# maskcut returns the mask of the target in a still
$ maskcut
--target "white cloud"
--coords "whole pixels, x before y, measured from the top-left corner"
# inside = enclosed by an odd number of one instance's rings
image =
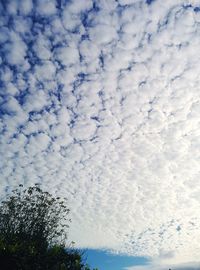
[[[28,15],[31,11],[33,7],[33,5],[32,0],[25,0],[21,2],[20,1],[19,9],[21,14],[24,15]]]
[[[18,65],[23,64],[23,63],[25,59],[27,47],[26,45],[20,37],[20,36],[13,32],[11,32],[10,35],[9,43],[6,44],[4,49],[6,52],[6,59],[8,63],[9,64],[14,65]]]
[[[72,130],[72,135],[75,139],[80,140],[86,140],[91,139],[94,135],[96,128],[96,127],[95,123],[90,121],[88,124],[86,121],[77,121],[74,126]]]
[[[113,27],[106,24],[100,24],[90,29],[89,32],[90,38],[92,42],[98,45],[101,45],[106,44],[112,42],[115,38],[116,40],[117,36],[116,29]]]
[[[58,48],[57,52],[56,50],[57,55],[57,59],[64,65],[68,66],[69,65],[75,64],[79,59],[79,54],[77,49],[75,45],[77,44],[74,44],[74,46],[69,47],[65,46],[67,47]]]
[[[50,103],[49,99],[48,94],[41,90],[37,91],[39,90],[35,89],[35,93],[28,95],[26,99],[25,98],[25,103],[24,107],[26,111],[30,112],[31,111],[38,111],[42,110],[44,106],[48,106]],[[41,71],[44,71],[45,73],[45,69]],[[48,72],[47,75],[48,76],[49,76]]]
[[[39,15],[46,16],[50,16],[55,14],[56,12],[56,1],[46,0],[39,0],[41,1],[37,1],[37,4],[36,9]]]
[[[39,133],[39,134],[31,136],[27,145],[25,149],[30,157],[35,155],[41,153],[41,152],[46,150],[50,142],[50,138],[45,134],[43,133]]]
[[[0,22],[1,59],[0,134],[0,154],[5,157],[0,163],[2,197],[6,185],[13,186],[24,181],[25,185],[40,181],[51,192],[68,197],[73,222],[70,228],[70,239],[75,240],[79,247],[105,248],[116,252],[149,257],[152,261],[150,266],[136,267],[132,269],[162,269],[168,265],[173,269],[173,264],[179,269],[195,266],[199,260],[200,192],[199,186],[200,126],[199,122],[200,110],[199,78],[200,74],[199,39],[199,1],[164,1],[158,0],[148,4],[143,0],[95,1],[72,1],[65,4],[61,1],[38,1],[34,7],[32,1],[9,1]],[[38,15],[33,18],[34,11]]]
[[[34,50],[38,57],[42,60],[49,60],[51,56],[51,52],[50,43],[48,40],[49,39],[45,39],[41,34],[39,35],[38,35],[37,39],[34,45]]]
[[[181,270],[198,270],[200,266],[198,262],[188,262],[190,263],[182,264],[175,264],[175,265],[168,263],[170,264],[161,265],[163,264],[155,264],[153,263],[148,265],[142,266],[137,266],[125,268],[124,270],[148,270],[152,269],[157,270],[174,269]]]
[[[36,78],[42,82],[45,80],[53,80],[55,75],[56,69],[56,68],[51,61],[47,61],[45,62],[41,65],[36,66],[35,68],[35,72]]]

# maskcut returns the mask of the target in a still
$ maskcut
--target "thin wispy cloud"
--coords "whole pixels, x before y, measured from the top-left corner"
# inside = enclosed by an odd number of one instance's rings
[[[200,223],[200,120],[200,36],[200,1],[123,0],[47,1],[15,0],[0,2],[0,38],[1,62],[0,75],[0,166],[1,178],[0,193],[3,197],[9,188],[22,182],[27,186],[39,181],[48,191],[67,197],[71,210],[72,222],[70,230],[70,237],[79,247],[104,248],[116,252],[149,257],[163,263],[179,263],[199,261]]]

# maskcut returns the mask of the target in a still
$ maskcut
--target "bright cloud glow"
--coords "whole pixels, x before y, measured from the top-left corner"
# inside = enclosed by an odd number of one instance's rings
[[[1,63],[0,96],[0,162],[1,180],[0,193],[3,197],[8,188],[23,182],[27,186],[39,181],[49,191],[68,198],[72,217],[70,237],[79,247],[104,248],[120,253],[150,257],[155,265],[195,262],[199,261],[200,247],[200,69],[200,2],[196,0],[153,0],[115,0],[37,1],[33,4],[32,0],[22,1],[13,0],[0,3],[1,18],[0,23]]]

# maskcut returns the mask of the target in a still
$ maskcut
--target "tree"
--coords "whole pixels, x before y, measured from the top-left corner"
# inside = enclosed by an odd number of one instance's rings
[[[71,248],[66,248],[67,230],[70,220],[68,217],[70,211],[66,205],[66,200],[64,200],[59,197],[53,197],[50,193],[42,191],[39,185],[35,184],[34,186],[27,189],[23,189],[23,185],[19,185],[19,188],[13,190],[11,195],[1,202],[0,207],[0,257],[1,269],[30,270],[89,270],[82,261],[82,255],[77,251]]]

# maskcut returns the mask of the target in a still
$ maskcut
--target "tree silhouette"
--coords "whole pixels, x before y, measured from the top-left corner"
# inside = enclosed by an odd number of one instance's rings
[[[66,204],[66,200],[64,200],[59,197],[53,197],[50,193],[42,191],[39,185],[35,184],[34,186],[27,189],[23,189],[23,185],[19,185],[19,188],[13,190],[11,195],[1,202],[0,207],[0,261],[2,270],[12,269],[19,270],[89,270],[88,266],[83,263],[82,254],[76,250],[71,248],[66,248],[67,238],[67,229],[69,226],[70,219],[68,218],[69,210]]]

